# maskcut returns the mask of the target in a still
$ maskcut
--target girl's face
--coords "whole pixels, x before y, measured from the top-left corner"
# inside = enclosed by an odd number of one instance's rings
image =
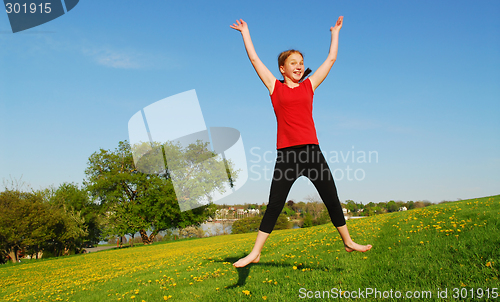
[[[288,78],[294,82],[298,83],[299,81],[302,77],[304,73],[304,68],[303,57],[298,53],[292,53],[285,61],[284,65],[280,67],[280,71],[282,74],[284,78]]]

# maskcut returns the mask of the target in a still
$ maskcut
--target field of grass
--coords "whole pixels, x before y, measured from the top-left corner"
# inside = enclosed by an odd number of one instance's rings
[[[354,240],[362,244],[373,244],[372,250],[366,253],[346,253],[338,233],[332,225],[324,225],[310,228],[273,231],[262,253],[260,263],[237,269],[231,264],[250,251],[256,237],[256,233],[222,236],[180,241],[43,260],[0,267],[0,297],[7,301],[244,301],[299,301],[308,296],[319,301],[341,295],[344,301],[355,301],[351,297],[360,295],[370,301],[395,301],[397,296],[411,295],[415,301],[500,301],[500,297],[495,298],[500,290],[499,274],[500,254],[500,196],[445,203],[424,208],[348,221],[348,227]],[[438,298],[438,291],[442,296],[447,293],[446,299]]]

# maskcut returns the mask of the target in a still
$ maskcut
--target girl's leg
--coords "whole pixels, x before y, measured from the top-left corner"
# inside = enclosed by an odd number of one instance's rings
[[[237,262],[233,263],[233,266],[238,267],[243,267],[249,264],[250,263],[255,263],[259,262],[260,258],[260,254],[265,242],[267,239],[270,233],[266,233],[259,230],[255,244],[250,254],[245,257],[238,260]]]
[[[370,245],[361,245],[354,242],[351,238],[348,230],[347,225],[343,225],[343,226],[336,227],[344,243],[345,250],[348,252],[357,251],[361,252],[365,252],[371,249],[373,247]]]
[[[271,185],[269,201],[263,218],[261,222],[255,244],[250,254],[234,263],[234,267],[243,267],[251,263],[257,263],[260,259],[260,254],[265,242],[272,231],[281,212],[284,206],[286,198],[295,180],[298,178],[296,169],[293,163],[296,154],[291,154],[296,150],[285,151],[279,150],[277,160],[274,171]]]
[[[306,175],[314,184],[328,211],[333,224],[337,229],[344,243],[345,250],[349,252],[356,251],[365,252],[371,249],[372,245],[360,245],[352,241],[345,220],[333,177],[327,163],[318,146],[313,146],[311,156],[314,160],[307,164]]]

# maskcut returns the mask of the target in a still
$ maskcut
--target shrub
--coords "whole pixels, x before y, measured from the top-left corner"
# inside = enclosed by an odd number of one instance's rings
[[[249,217],[238,220],[233,223],[232,228],[232,234],[239,234],[244,233],[257,232],[261,223],[262,217],[254,216],[256,217]],[[286,215],[280,214],[275,225],[274,230],[286,229],[291,228],[291,223]]]

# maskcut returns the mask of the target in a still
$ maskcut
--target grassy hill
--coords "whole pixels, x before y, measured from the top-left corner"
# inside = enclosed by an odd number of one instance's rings
[[[273,231],[262,253],[261,262],[237,270],[231,264],[251,250],[256,233],[187,240],[79,255],[0,267],[0,297],[8,301],[249,301],[299,301],[308,296],[322,301],[342,294],[343,301],[357,300],[348,298],[361,295],[371,301],[395,301],[400,293],[402,298],[408,295],[419,301],[443,301],[437,295],[447,293],[446,301],[464,300],[499,301],[500,284],[499,279],[500,251],[500,196],[445,203],[424,208],[349,221],[348,226],[354,240],[362,244],[373,244],[372,250],[366,253],[347,253],[338,234],[332,224],[309,228]]]

